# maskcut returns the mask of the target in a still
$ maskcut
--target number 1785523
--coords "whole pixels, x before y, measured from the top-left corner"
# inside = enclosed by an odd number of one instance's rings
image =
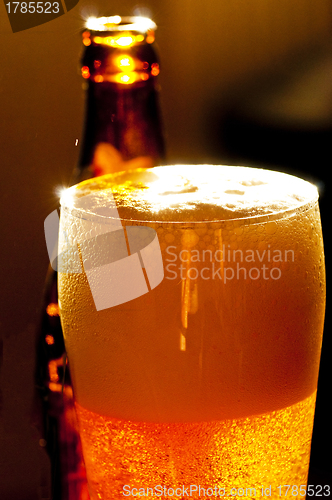
[[[60,9],[60,5],[59,2],[44,2],[40,1],[18,2],[10,2],[6,3],[6,6],[8,14],[12,14],[19,13],[23,14],[34,13],[46,13],[52,14],[59,13]]]

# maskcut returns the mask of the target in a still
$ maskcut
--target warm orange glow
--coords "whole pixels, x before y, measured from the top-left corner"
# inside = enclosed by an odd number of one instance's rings
[[[127,54],[123,54],[115,58],[114,65],[121,71],[118,73],[112,74],[108,79],[117,83],[124,84],[130,84],[144,79],[141,73],[137,71],[137,64],[139,62]]]
[[[53,336],[51,335],[46,335],[45,338],[46,343],[49,345],[53,345],[55,341]]]
[[[57,303],[51,303],[47,305],[46,311],[49,316],[59,316],[59,307]]]
[[[122,66],[126,66],[129,67],[130,65],[130,59],[128,58],[123,58],[120,60],[120,64],[118,65]]]
[[[160,72],[158,63],[153,64],[127,54],[125,52],[131,53],[131,48],[140,44],[153,43],[155,39],[155,29],[157,28],[154,22],[147,18],[139,16],[135,17],[127,17],[121,18],[120,16],[102,17],[97,18],[92,16],[87,19],[86,24],[86,30],[82,33],[83,40],[83,44],[87,46],[91,44],[107,46],[119,50],[111,51],[110,56],[105,62],[97,59],[87,66],[82,66],[82,76],[86,79],[91,79],[97,83],[106,82],[112,82],[127,85],[148,80],[152,76],[157,76]]]
[[[113,47],[130,47],[134,45],[136,42],[137,38],[136,36],[128,34],[120,34],[122,35],[104,37],[96,36],[93,38],[93,42],[97,44],[107,45]],[[137,36],[141,38],[142,34]]]
[[[129,47],[133,45],[135,41],[135,37],[133,36],[121,36],[116,39],[115,40],[115,45],[117,45],[121,47]]]
[[[135,63],[133,58],[127,55],[121,55],[123,56],[119,56],[116,60],[116,64],[119,68],[125,72],[130,72],[134,70],[135,68]]]
[[[91,45],[90,32],[88,31],[84,31],[82,34],[83,39],[83,43],[86,47],[87,46]]]
[[[88,79],[90,77],[90,73],[89,68],[88,66],[83,66],[82,69],[81,68],[83,78]]]
[[[154,77],[155,76],[159,75],[160,71],[159,64],[157,63],[153,63],[151,67],[151,73]]]
[[[60,392],[68,398],[72,399],[73,397],[73,393],[72,388],[68,385],[64,385],[60,383],[50,382],[48,384],[50,391],[55,392]]]
[[[94,77],[94,81],[98,83],[100,83],[104,81],[104,79],[102,75],[97,75]]]
[[[118,74],[113,75],[111,81],[113,81],[116,83],[122,84],[126,84],[126,85],[141,81],[145,81],[149,79],[149,74],[145,72],[142,72],[133,71],[129,72],[122,72]]]
[[[103,39],[102,37],[97,36],[93,38],[93,42],[97,44],[99,44],[103,43]],[[108,43],[104,42],[106,44]],[[107,37],[110,38],[112,37]],[[104,39],[105,40],[106,40],[106,38]]]
[[[122,66],[127,66],[127,67],[131,66],[133,62],[132,58],[126,57],[125,58],[121,58],[119,62],[119,65]]]
[[[58,368],[58,364],[57,360],[52,360],[48,362],[49,377],[51,382],[57,382],[59,381]]]
[[[147,43],[152,44],[155,40],[155,35],[153,30],[149,30],[148,33],[148,37],[147,35],[146,41]]]
[[[123,48],[127,47],[131,47],[137,44],[144,42],[144,38],[145,38],[143,34],[134,35],[129,33],[120,35],[103,37],[97,36],[93,37],[93,43],[98,44],[107,45],[113,47],[119,47]],[[147,43],[153,43],[155,38],[153,32],[148,35],[147,40],[146,38]],[[91,40],[87,38],[83,38],[83,44],[87,45],[86,41]]]
[[[53,382],[49,382],[48,386],[50,390],[50,391],[55,392],[61,392],[62,390],[62,385],[58,383]]]
[[[125,74],[121,74],[120,76],[119,74],[119,78],[121,82],[126,84],[131,83],[135,81],[134,76],[136,75]]]

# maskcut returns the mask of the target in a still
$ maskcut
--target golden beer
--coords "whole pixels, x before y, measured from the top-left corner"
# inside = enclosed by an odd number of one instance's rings
[[[282,485],[291,485],[303,493],[307,479],[325,305],[324,256],[316,188],[307,182],[285,174],[241,167],[189,166],[172,166],[121,173],[87,181],[68,189],[61,202],[60,250],[64,264],[59,279],[61,315],[74,389],[91,498],[105,500],[136,496],[159,498],[268,496],[279,499]],[[110,294],[117,294],[108,273],[114,263],[123,271],[123,283],[117,303],[109,308]],[[133,299],[127,299],[136,287],[136,273],[131,279],[128,269],[139,269],[147,287]],[[134,252],[131,240],[134,229],[139,235]],[[127,252],[119,251],[122,232]],[[158,268],[158,254],[162,263],[162,277]],[[139,268],[130,267],[135,260]],[[159,275],[159,282],[150,279]]]

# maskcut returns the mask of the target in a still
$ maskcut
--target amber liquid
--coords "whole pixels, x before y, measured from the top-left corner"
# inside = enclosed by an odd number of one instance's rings
[[[146,223],[157,230],[166,275],[159,285],[141,297],[108,309],[96,311],[86,274],[59,274],[61,315],[81,430],[83,448],[92,499],[125,498],[123,488],[153,488],[159,485],[168,489],[193,485],[208,488],[221,487],[232,497],[231,488],[256,488],[256,496],[279,497],[278,485],[306,485],[325,304],[325,282],[323,248],[318,206],[314,203],[288,214],[267,219],[181,224],[163,223]],[[63,229],[78,231],[74,216],[63,220]],[[271,488],[271,495],[262,493],[262,488]],[[193,492],[192,497],[202,497],[204,493]]]
[[[140,494],[152,499],[169,498],[174,490],[174,498],[185,498],[187,494],[193,498],[217,496],[248,497],[259,497],[280,498],[280,485],[306,485],[310,453],[311,436],[316,395],[314,394],[305,400],[287,408],[257,416],[240,419],[195,423],[157,424],[116,420],[98,415],[77,405],[82,441],[88,474],[91,500],[102,500],[121,499]]]

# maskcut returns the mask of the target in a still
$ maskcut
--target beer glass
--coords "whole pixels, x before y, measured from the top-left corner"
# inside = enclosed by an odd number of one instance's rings
[[[111,500],[143,496],[152,498],[259,497],[305,496],[308,470],[325,306],[325,281],[324,258],[317,190],[312,184],[287,174],[252,168],[200,165],[177,165],[125,172],[89,180],[68,189],[62,197],[59,239],[59,290],[61,317],[70,367],[91,500]]]

